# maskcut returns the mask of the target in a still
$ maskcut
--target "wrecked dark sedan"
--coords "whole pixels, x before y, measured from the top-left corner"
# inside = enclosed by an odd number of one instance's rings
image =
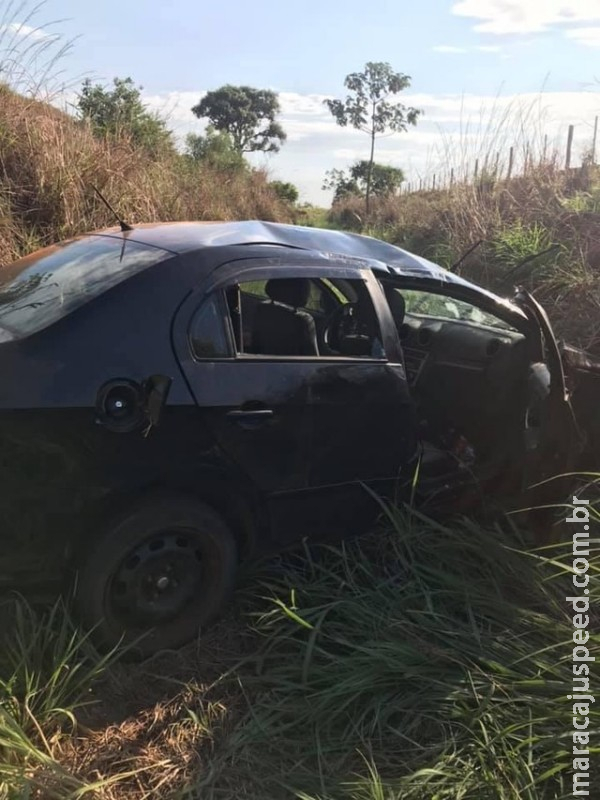
[[[374,495],[404,499],[435,509],[465,509],[489,496],[517,497],[524,487],[583,462],[599,437],[592,398],[600,368],[582,352],[559,347],[542,307],[522,289],[506,301],[421,258],[378,240],[356,235],[259,222],[157,224],[91,233],[40,251],[3,268],[0,274],[0,442],[2,544],[0,574],[3,585],[63,585],[72,595],[78,616],[104,646],[139,639],[142,654],[182,644],[220,611],[232,587],[239,562],[309,536],[320,537],[367,527],[377,510]]]

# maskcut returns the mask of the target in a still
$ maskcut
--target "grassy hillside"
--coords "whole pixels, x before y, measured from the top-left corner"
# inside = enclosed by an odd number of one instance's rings
[[[129,222],[187,219],[213,220],[255,218],[286,221],[291,213],[269,186],[266,175],[260,171],[215,171],[172,154],[155,161],[142,148],[136,148],[126,139],[97,139],[87,127],[45,103],[24,99],[0,84],[0,265],[40,246],[83,231],[114,224],[114,220],[95,194],[92,185],[96,186]]]
[[[368,225],[364,225],[364,202],[359,198],[349,198],[335,205],[328,216],[331,225],[365,230],[449,267],[476,242],[483,240],[483,244],[457,269],[458,273],[504,295],[515,282],[534,290],[549,310],[559,334],[598,352],[600,347],[600,168],[590,165],[565,173],[552,159],[530,167],[526,174],[507,181],[496,181],[489,177],[473,184],[456,184],[453,188],[435,192],[421,192],[376,200]],[[515,265],[530,255],[553,247],[551,252],[516,271]]]

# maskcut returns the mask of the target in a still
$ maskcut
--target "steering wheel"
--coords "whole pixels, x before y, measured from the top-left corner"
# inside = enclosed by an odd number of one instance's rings
[[[325,348],[335,352],[340,352],[340,342],[342,338],[352,332],[356,326],[356,303],[345,303],[336,307],[330,314],[325,323],[323,333],[323,337]]]

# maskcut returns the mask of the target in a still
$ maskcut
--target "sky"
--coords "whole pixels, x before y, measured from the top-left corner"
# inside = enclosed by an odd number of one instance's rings
[[[171,0],[167,3],[154,0],[48,0],[36,11],[27,1],[0,0],[0,52],[3,40],[45,41],[49,52],[68,42],[71,46],[60,61],[60,80],[68,97],[85,77],[108,84],[114,76],[131,77],[143,88],[143,98],[150,108],[164,114],[180,141],[189,132],[201,133],[204,125],[190,111],[206,91],[228,83],[274,89],[280,96],[282,124],[289,137],[279,154],[253,156],[253,163],[266,167],[274,178],[295,182],[303,200],[326,206],[331,198],[321,187],[326,170],[347,168],[354,159],[368,157],[369,143],[366,134],[337,126],[323,102],[326,97],[345,97],[344,78],[349,73],[361,70],[367,61],[387,61],[397,71],[411,76],[411,86],[398,99],[424,111],[417,127],[377,142],[376,160],[402,168],[412,189],[421,181],[447,180],[452,168],[458,174],[473,169],[476,157],[482,165],[486,153],[505,164],[512,145],[518,162],[527,149],[536,153],[557,148],[562,159],[568,125],[575,125],[574,160],[590,147],[596,114],[600,111],[600,0],[333,0],[305,0],[293,4],[278,0],[211,0]]]

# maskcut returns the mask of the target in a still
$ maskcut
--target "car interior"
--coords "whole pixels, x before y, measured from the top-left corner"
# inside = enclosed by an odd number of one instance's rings
[[[241,283],[227,289],[227,299],[238,354],[288,357],[301,356],[330,356],[384,358],[378,321],[368,289],[362,280],[334,280],[315,278],[277,278],[268,280]]]
[[[514,456],[523,428],[528,389],[529,352],[525,336],[500,319],[468,303],[442,294],[400,288],[387,282],[383,287],[401,341],[407,377],[420,421],[422,439],[456,458],[462,467],[470,467],[484,473]]]
[[[316,324],[311,314],[304,308],[308,302],[311,287],[308,279],[297,278],[285,280],[270,280],[266,282],[264,289],[267,298],[255,306],[250,327],[250,352],[262,354],[307,356],[319,354]]]

